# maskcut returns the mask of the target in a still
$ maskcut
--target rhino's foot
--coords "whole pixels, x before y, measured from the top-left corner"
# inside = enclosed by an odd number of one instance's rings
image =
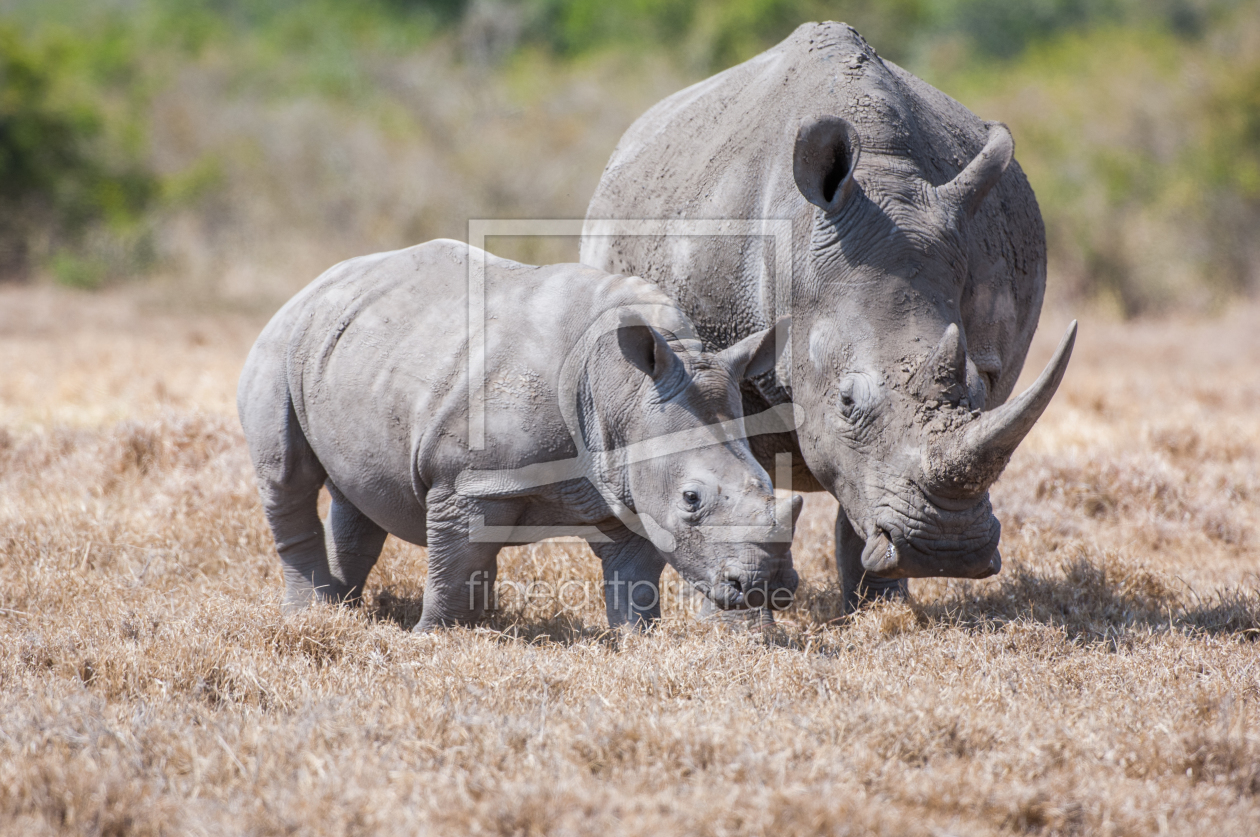
[[[281,606],[283,615],[293,615],[306,610],[316,604],[344,604],[357,605],[359,601],[348,596],[348,591],[339,590],[340,585],[328,584],[318,587],[310,583],[305,579],[300,579],[295,583],[291,581],[287,583]]]
[[[479,625],[485,623],[487,613],[468,613],[456,615],[438,615],[435,610],[421,609],[420,619],[411,630],[412,634],[428,634],[448,628],[475,628]]]
[[[615,634],[623,637],[648,635],[660,624],[659,617],[652,617],[647,615],[639,614],[635,618],[614,624],[610,623],[609,630]]]
[[[878,601],[906,600],[909,596],[908,579],[887,579],[869,576],[862,577],[857,585],[845,592],[845,613],[852,613],[865,604]]]
[[[701,621],[719,624],[738,630],[759,631],[769,629],[775,625],[773,612],[767,608],[758,608],[734,610],[724,610],[717,607],[710,600],[704,599],[698,617]]]

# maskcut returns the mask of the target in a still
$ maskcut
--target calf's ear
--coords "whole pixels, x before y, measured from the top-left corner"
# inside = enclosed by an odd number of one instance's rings
[[[786,316],[779,319],[774,327],[754,333],[719,353],[717,357],[726,365],[735,379],[753,378],[773,370],[780,354],[787,345],[790,334],[791,318]]]
[[[798,131],[794,147],[793,171],[796,184],[803,196],[811,203],[832,214],[839,210],[854,188],[853,173],[860,155],[861,145],[857,132],[850,123],[836,115],[803,119]]]
[[[668,380],[680,361],[658,331],[635,314],[626,314],[622,319],[617,331],[618,344],[625,359],[659,383]]]

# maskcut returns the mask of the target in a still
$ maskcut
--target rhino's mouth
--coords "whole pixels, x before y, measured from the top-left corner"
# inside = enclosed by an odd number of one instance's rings
[[[727,610],[760,609],[783,610],[793,605],[795,592],[799,583],[799,577],[794,568],[788,567],[780,570],[771,578],[750,579],[728,569],[719,573],[711,583],[703,583],[694,585],[720,609]]]
[[[959,536],[937,535],[933,537],[918,533],[907,535],[892,526],[879,525],[866,540],[861,559],[863,569],[872,574],[889,579],[927,577],[986,578],[998,573],[1002,567],[998,546],[1001,526],[995,518],[990,518],[990,525],[981,530]]]
[[[877,530],[876,536],[867,538],[862,556],[862,565],[867,571],[883,576],[890,577],[889,573],[895,569],[899,563],[899,556],[895,546],[883,530]]]
[[[753,589],[746,592],[738,579],[722,581],[710,587],[707,596],[720,608],[726,610],[743,609],[762,606],[762,604],[753,604],[752,602],[761,598],[759,590]]]

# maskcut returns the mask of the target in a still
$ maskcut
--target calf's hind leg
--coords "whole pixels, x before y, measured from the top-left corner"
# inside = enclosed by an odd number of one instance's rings
[[[260,474],[260,489],[265,515],[272,531],[283,567],[285,586],[282,608],[286,613],[299,611],[320,600],[335,600],[337,592],[329,567],[325,545],[325,531],[317,513],[318,493],[325,476],[322,468],[312,454],[289,472],[283,481],[268,479]]]
[[[331,496],[331,505],[326,524],[327,532],[326,545],[329,569],[333,583],[332,593],[340,600],[352,603],[360,602],[366,580],[380,555],[388,533],[360,511],[330,481],[325,484]]]
[[[326,554],[324,529],[317,512],[319,490],[327,475],[300,428],[285,388],[272,382],[275,376],[269,367],[254,363],[252,354],[241,384],[240,413],[255,470],[264,512],[282,562],[285,585],[282,608],[285,612],[299,611],[317,600],[334,598],[335,592]]]

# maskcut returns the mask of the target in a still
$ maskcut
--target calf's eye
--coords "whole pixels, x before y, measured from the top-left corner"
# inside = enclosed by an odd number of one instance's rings
[[[684,503],[688,509],[693,511],[699,508],[700,502],[700,497],[697,491],[688,489],[684,491],[682,495]]]

